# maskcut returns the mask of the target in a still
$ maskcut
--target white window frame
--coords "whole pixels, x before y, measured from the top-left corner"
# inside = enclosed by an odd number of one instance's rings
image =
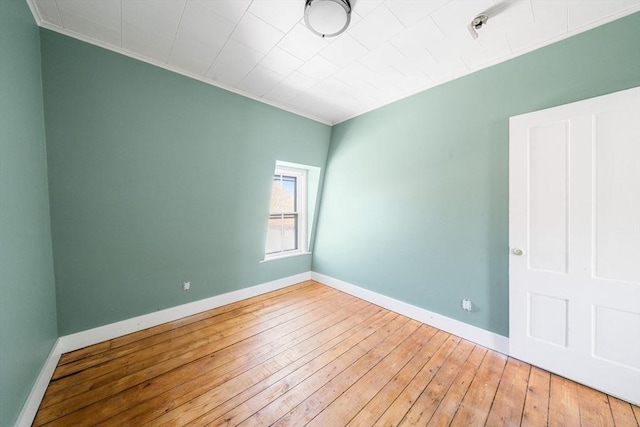
[[[308,198],[308,171],[307,169],[281,165],[277,163],[273,176],[291,176],[296,178],[296,204],[297,226],[297,240],[296,244],[297,248],[292,250],[283,250],[271,253],[266,253],[266,243],[265,246],[265,261],[299,255],[308,254],[308,224],[307,220]],[[273,213],[269,211],[269,219]]]

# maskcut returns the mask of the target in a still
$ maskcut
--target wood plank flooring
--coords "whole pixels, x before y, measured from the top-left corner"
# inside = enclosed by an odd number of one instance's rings
[[[62,355],[35,419],[34,426],[145,426],[232,426],[410,426],[640,426],[640,408],[382,308],[313,281],[309,281]]]

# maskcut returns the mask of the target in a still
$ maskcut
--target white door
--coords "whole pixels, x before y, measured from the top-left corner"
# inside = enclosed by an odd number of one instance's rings
[[[640,404],[640,87],[604,96],[510,118],[510,243],[510,355],[514,357],[636,404]]]

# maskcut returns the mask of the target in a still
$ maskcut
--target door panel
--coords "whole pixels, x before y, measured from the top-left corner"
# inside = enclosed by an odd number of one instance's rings
[[[595,266],[595,276],[604,279],[621,280],[640,283],[640,220],[640,200],[637,196],[640,192],[640,169],[637,162],[640,157],[640,145],[637,140],[640,130],[640,118],[631,111],[616,111],[609,113],[598,114],[595,119],[596,134],[595,143],[595,232],[594,246]]]
[[[617,328],[621,325],[629,325],[630,329],[626,332],[630,335],[640,336],[640,314],[601,306],[595,306],[594,320],[594,342],[593,355],[605,361],[616,363],[632,369],[640,369],[640,340],[632,340],[626,339],[625,335],[617,333]]]
[[[567,233],[568,229],[567,218],[567,153],[568,145],[567,122],[563,121],[542,126],[536,126],[529,129],[528,151],[529,163],[529,225],[530,235],[528,257],[529,267],[533,269],[566,273],[567,250]],[[553,210],[547,209],[547,206],[555,206]]]
[[[568,300],[547,295],[543,295],[530,292],[529,296],[528,319],[529,323],[528,334],[532,338],[562,347],[567,347],[568,305]]]
[[[629,90],[511,118],[510,129],[510,351],[512,356],[637,404],[640,404],[640,87]]]

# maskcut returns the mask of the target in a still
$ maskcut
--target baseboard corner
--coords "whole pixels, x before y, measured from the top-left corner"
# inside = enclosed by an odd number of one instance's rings
[[[15,427],[28,427],[32,425],[39,407],[62,353],[60,343],[59,337],[54,343],[44,364],[27,398],[15,423]]]
[[[25,402],[16,422],[15,427],[27,427],[32,425],[51,378],[62,354],[141,330],[192,315],[224,305],[296,284],[311,279],[311,271],[294,275],[219,295],[132,318],[72,334],[59,337],[55,342]]]

